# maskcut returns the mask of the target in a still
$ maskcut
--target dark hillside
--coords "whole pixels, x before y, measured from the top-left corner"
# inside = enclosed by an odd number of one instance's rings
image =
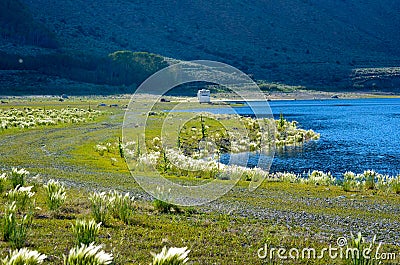
[[[18,45],[33,45],[48,48],[55,48],[58,46],[55,35],[51,32],[41,23],[34,20],[28,8],[18,0],[0,0],[0,34],[2,38]]]
[[[293,85],[302,85],[310,88],[347,89],[370,89],[369,82],[358,81],[354,87],[354,70],[361,68],[378,68],[391,69],[400,65],[400,6],[397,0],[289,0],[229,1],[189,1],[89,0],[19,0],[29,7],[28,20],[40,21],[49,31],[56,34],[60,49],[65,53],[80,53],[103,58],[118,50],[145,51],[183,60],[206,59],[222,61],[239,68],[259,79]],[[375,89],[398,89],[398,81],[392,83],[390,74],[385,76],[385,81],[374,80]],[[17,54],[26,48],[21,46],[10,49],[8,45],[3,45],[3,52]],[[0,0],[4,4],[15,0]],[[25,34],[17,33],[16,40]],[[23,12],[28,12],[22,5]]]

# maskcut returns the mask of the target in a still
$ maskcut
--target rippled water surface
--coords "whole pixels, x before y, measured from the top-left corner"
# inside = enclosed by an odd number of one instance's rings
[[[301,147],[290,147],[276,152],[270,171],[289,171],[299,173],[315,169],[332,172],[335,176],[349,170],[360,173],[364,170],[373,169],[381,173],[391,175],[400,173],[400,99],[358,99],[340,100],[310,100],[288,101],[273,101],[269,103],[275,118],[279,118],[279,114],[283,113],[286,120],[296,120],[303,129],[312,129],[321,134],[321,140],[314,142],[310,142]],[[251,109],[247,106],[236,108],[240,114],[252,114]],[[218,113],[227,113],[227,109],[220,109]],[[252,161],[257,161],[254,156],[248,165],[252,167]]]

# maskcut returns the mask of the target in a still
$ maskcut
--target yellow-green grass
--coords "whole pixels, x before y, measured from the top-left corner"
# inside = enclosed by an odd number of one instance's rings
[[[149,264],[151,259],[150,251],[157,252],[164,246],[188,246],[191,250],[190,259],[196,264],[263,264],[257,256],[257,250],[268,242],[271,246],[290,248],[314,247],[318,250],[335,243],[336,238],[313,238],[312,234],[317,231],[319,227],[314,227],[315,231],[308,231],[300,227],[288,226],[284,223],[278,224],[270,220],[261,220],[254,218],[246,218],[233,215],[214,212],[203,212],[199,208],[195,213],[190,209],[184,209],[182,214],[161,214],[153,210],[149,202],[137,201],[131,225],[124,224],[120,221],[112,219],[111,226],[102,227],[98,242],[104,245],[106,250],[113,253],[116,257],[116,264]],[[67,189],[68,198],[59,215],[53,218],[45,203],[45,196],[43,188],[38,188],[35,198],[37,208],[33,224],[28,234],[27,245],[49,256],[48,264],[60,264],[61,256],[67,254],[69,248],[74,246],[75,240],[71,226],[77,218],[90,218],[90,207],[86,190],[74,189]],[[289,192],[294,187],[283,183],[274,183],[272,190]],[[322,189],[309,189],[311,193],[323,194],[328,197],[338,193]],[[5,256],[10,248],[9,243],[0,241],[0,255]],[[385,245],[383,249],[389,251],[397,251],[400,249],[392,245]],[[313,260],[311,264],[325,264],[330,260],[326,258],[321,260]],[[287,263],[289,264],[309,264],[306,260]],[[306,192],[307,188],[298,189],[299,193]],[[6,200],[3,196],[0,200],[2,206]],[[344,264],[337,260],[334,264]],[[282,204],[279,200],[275,204]]]
[[[156,212],[148,199],[137,199],[132,225],[126,225],[117,220],[112,220],[110,227],[103,227],[100,233],[100,243],[104,244],[106,250],[113,253],[116,258],[116,264],[149,264],[151,260],[150,251],[159,252],[164,245],[179,247],[187,246],[191,249],[190,260],[195,264],[264,264],[257,256],[257,252],[267,241],[275,247],[314,247],[321,249],[335,243],[337,237],[343,235],[349,238],[349,233],[328,231],[315,222],[307,226],[295,220],[276,219],[243,214],[240,210],[251,210],[256,213],[275,212],[305,214],[335,218],[363,219],[371,223],[400,222],[400,217],[390,211],[400,208],[400,196],[373,191],[345,192],[339,187],[328,187],[276,182],[265,182],[253,194],[247,191],[248,182],[241,180],[234,189],[216,202],[225,206],[220,209],[211,205],[195,208],[195,213],[190,209],[184,209],[183,214],[161,214]],[[55,127],[45,127],[0,133],[0,172],[7,172],[14,166],[27,168],[33,177],[37,172],[45,179],[54,178],[65,182],[69,187],[67,191],[67,201],[58,217],[53,217],[45,204],[44,189],[37,188],[36,203],[42,210],[36,210],[32,228],[29,233],[26,245],[49,256],[48,264],[60,264],[62,258],[75,243],[71,226],[77,218],[90,218],[90,205],[88,199],[88,192],[96,190],[110,190],[131,191],[135,193],[144,193],[130,174],[124,161],[115,153],[106,153],[102,157],[95,149],[96,144],[108,141],[116,141],[121,135],[121,126],[124,113],[123,108],[107,108],[113,111],[95,122]],[[288,264],[333,264],[329,259],[306,261],[289,261]],[[326,223],[356,233],[364,228],[338,223]],[[0,256],[5,257],[11,245],[0,240]],[[193,179],[185,177],[168,176],[170,179],[185,183],[193,183]],[[400,247],[386,243],[383,249],[399,252]],[[370,232],[380,235],[384,233],[382,226],[376,226],[376,230]],[[0,205],[3,206],[6,200],[4,191],[0,198]],[[118,161],[113,164],[109,161],[113,156]],[[48,103],[50,107],[56,107],[57,102]],[[334,264],[345,264],[336,260]],[[1,206],[0,214],[5,210]],[[371,238],[374,234],[365,234]],[[43,103],[35,102],[38,106]],[[152,133],[157,134],[155,128]],[[391,233],[400,233],[396,230]]]

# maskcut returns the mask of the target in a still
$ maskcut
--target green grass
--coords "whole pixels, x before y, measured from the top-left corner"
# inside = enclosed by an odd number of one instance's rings
[[[105,245],[105,250],[113,253],[116,257],[117,264],[148,264],[151,260],[150,251],[159,252],[164,245],[171,246],[187,246],[192,250],[189,258],[199,264],[209,264],[217,261],[223,264],[252,262],[248,264],[261,264],[255,252],[268,239],[275,245],[281,244],[280,239],[284,238],[284,246],[293,246],[311,244],[320,248],[324,245],[316,241],[305,240],[300,236],[289,235],[303,232],[298,228],[288,228],[274,224],[268,220],[263,221],[215,213],[188,213],[184,211],[180,214],[161,214],[156,212],[148,202],[138,202],[132,224],[127,226],[122,222],[114,219],[111,226],[101,228],[99,236],[99,242]],[[51,218],[49,212],[45,210],[37,211],[27,239],[28,244],[51,258],[50,264],[59,264],[59,257],[66,254],[66,249],[72,248],[76,242],[71,226],[75,219],[84,217],[88,215],[89,202],[82,191],[69,188],[68,192],[70,200],[66,206],[62,207],[62,215],[58,218]],[[1,241],[0,245],[3,256],[10,246]],[[41,192],[38,198],[38,206],[43,205],[45,193]]]
[[[201,212],[193,213],[184,209],[181,214],[161,214],[154,210],[150,202],[137,201],[131,224],[127,225],[120,221],[113,219],[110,226],[100,229],[99,242],[105,245],[105,250],[113,253],[116,257],[117,264],[148,264],[151,260],[149,251],[158,252],[164,245],[171,246],[187,246],[191,249],[190,260],[194,260],[198,264],[209,264],[217,261],[221,264],[243,264],[247,262],[251,264],[261,264],[257,256],[257,250],[268,240],[272,245],[288,247],[313,246],[319,249],[327,245],[330,241],[326,239],[322,240],[307,239],[302,236],[308,233],[300,227],[292,226],[288,228],[284,223],[278,224],[268,220],[261,220],[222,214],[215,212],[207,213]],[[43,209],[36,212],[32,227],[28,234],[27,243],[38,251],[51,257],[51,264],[58,264],[60,256],[67,254],[66,250],[73,247],[76,241],[71,226],[75,219],[84,218],[90,214],[90,204],[85,190],[73,189],[67,189],[68,199],[58,218],[51,218],[51,213],[45,207],[45,190],[40,190],[37,195],[37,206]],[[344,192],[339,189],[327,190],[321,187],[311,187],[299,184],[273,183],[266,183],[263,189],[275,195],[280,192],[285,193],[293,198],[299,198],[306,196],[324,198],[336,197]],[[288,206],[289,202],[276,199],[272,201],[254,198],[248,200],[264,205],[274,202],[274,209],[281,209],[290,210]],[[314,207],[293,208],[292,210],[312,212],[328,210],[322,205],[314,205]],[[9,247],[8,243],[0,242],[1,255],[5,255]],[[336,214],[345,214],[346,209],[336,208]],[[241,199],[230,193],[225,199],[229,200],[231,196]],[[375,213],[375,218],[385,217]],[[374,202],[385,198],[377,197]],[[325,264],[323,260],[316,264]]]
[[[171,246],[187,246],[192,250],[189,256],[197,264],[209,264],[217,261],[221,264],[230,264],[234,263],[241,264],[261,264],[256,254],[258,249],[267,241],[276,246],[292,247],[311,246],[320,249],[330,242],[329,240],[319,240],[307,239],[301,236],[304,232],[300,227],[287,228],[284,224],[278,225],[266,220],[259,220],[215,213],[189,213],[185,211],[181,214],[161,214],[156,212],[148,202],[137,202],[136,209],[131,225],[126,225],[122,222],[114,219],[111,226],[101,228],[98,242],[105,245],[105,250],[114,254],[117,264],[148,264],[151,260],[150,251],[159,252],[164,245]],[[71,227],[74,219],[83,218],[88,214],[89,202],[82,190],[68,189],[69,198],[75,198],[68,201],[67,205],[62,208],[62,214],[58,219],[49,217],[50,213],[44,209],[37,212],[27,239],[28,244],[40,252],[49,256],[52,261],[48,264],[59,264],[59,257],[66,254],[66,249],[72,248],[76,242]],[[9,247],[6,243],[0,242],[1,255],[5,255]],[[38,206],[44,205],[45,192],[40,192],[38,199]],[[287,191],[292,189],[280,183],[274,188]],[[315,264],[325,264],[325,260]],[[332,193],[327,191],[325,195]]]
[[[350,228],[354,233],[367,229],[381,237],[387,232],[382,227],[372,225],[382,223],[383,225],[400,221],[399,216],[393,213],[393,209],[400,209],[400,196],[393,193],[385,194],[375,190],[365,190],[357,192],[344,192],[341,187],[331,186],[327,187],[308,185],[299,183],[265,182],[253,194],[247,191],[248,182],[240,181],[234,189],[214,203],[232,206],[220,209],[210,207],[181,208],[180,212],[165,214],[155,209],[150,198],[136,199],[129,223],[110,216],[109,225],[100,229],[98,243],[103,244],[105,251],[114,255],[116,264],[149,264],[153,260],[149,252],[159,253],[163,247],[187,247],[191,250],[188,260],[194,264],[266,264],[257,257],[257,251],[268,242],[270,246],[290,248],[313,247],[321,249],[335,243],[338,236],[346,236],[350,239],[349,225],[322,219],[329,218],[336,220],[364,220],[374,227],[362,227],[352,223]],[[123,192],[129,191],[133,194],[144,194],[141,189],[130,174],[124,161],[117,152],[105,153],[102,157],[95,149],[95,144],[118,140],[121,135],[121,125],[124,112],[122,108],[108,108],[109,113],[94,122],[79,124],[0,132],[0,164],[3,168],[0,172],[10,172],[12,167],[27,168],[31,173],[26,181],[28,186],[35,182],[46,182],[50,178],[62,181],[67,187],[67,198],[55,217],[46,205],[46,193],[41,185],[34,185],[36,205],[32,225],[28,232],[25,245],[49,256],[45,264],[62,264],[62,259],[77,242],[71,227],[78,219],[87,219],[91,215],[90,202],[87,195],[93,191],[117,190]],[[61,107],[62,103],[55,101],[21,101],[14,103],[19,107],[44,105],[54,108]],[[304,224],[295,219],[285,219],[285,213],[314,215],[317,221],[309,224]],[[301,260],[288,262],[287,264],[332,264],[332,260],[325,259],[313,261]],[[177,182],[191,184],[201,181],[183,176],[178,177],[169,175],[170,179]],[[12,244],[0,240],[0,257],[5,258]],[[271,217],[260,217],[240,212],[251,208],[257,213],[272,213]],[[0,197],[0,205],[4,205],[7,199],[4,195],[11,187],[11,183],[7,182]],[[102,101],[112,103],[121,100],[108,98],[89,100],[93,106]],[[400,246],[385,244],[382,249],[400,252]],[[88,102],[83,102],[75,98],[70,104],[79,107],[87,106]],[[275,212],[283,213],[283,218],[272,218]],[[114,156],[118,161],[113,164],[109,161]],[[0,216],[4,213],[4,207],[0,207]],[[341,228],[330,231],[330,227]],[[373,234],[362,234],[372,238]],[[344,262],[336,261],[335,264],[344,264]],[[151,133],[157,134],[155,128]],[[394,230],[395,236],[399,230]],[[33,180],[37,174],[41,175]]]

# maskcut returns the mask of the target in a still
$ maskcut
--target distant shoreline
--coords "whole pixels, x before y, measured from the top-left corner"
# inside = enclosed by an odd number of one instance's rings
[[[352,99],[375,98],[400,98],[400,95],[393,94],[389,93],[379,92],[334,92],[316,91],[303,90],[299,91],[291,92],[284,93],[286,92],[273,92],[266,94],[266,98],[271,101],[278,100],[316,100],[339,99]],[[219,100],[223,101],[224,100],[235,100],[237,99],[226,93],[220,93],[213,95]]]
[[[273,101],[278,100],[316,100],[339,99],[355,99],[378,98],[400,98],[400,94],[395,94],[388,92],[333,92],[309,90],[300,90],[292,92],[270,92],[265,94],[266,99]],[[61,95],[0,95],[0,99],[35,99],[33,98],[41,99],[56,99],[61,97]],[[244,100],[231,93],[212,93],[211,96],[213,102],[233,101],[238,100]],[[99,95],[67,95],[72,98],[105,98],[128,99],[134,94]],[[191,101],[197,101],[196,95],[190,96],[185,95],[181,96],[162,96],[173,100],[184,99]]]

